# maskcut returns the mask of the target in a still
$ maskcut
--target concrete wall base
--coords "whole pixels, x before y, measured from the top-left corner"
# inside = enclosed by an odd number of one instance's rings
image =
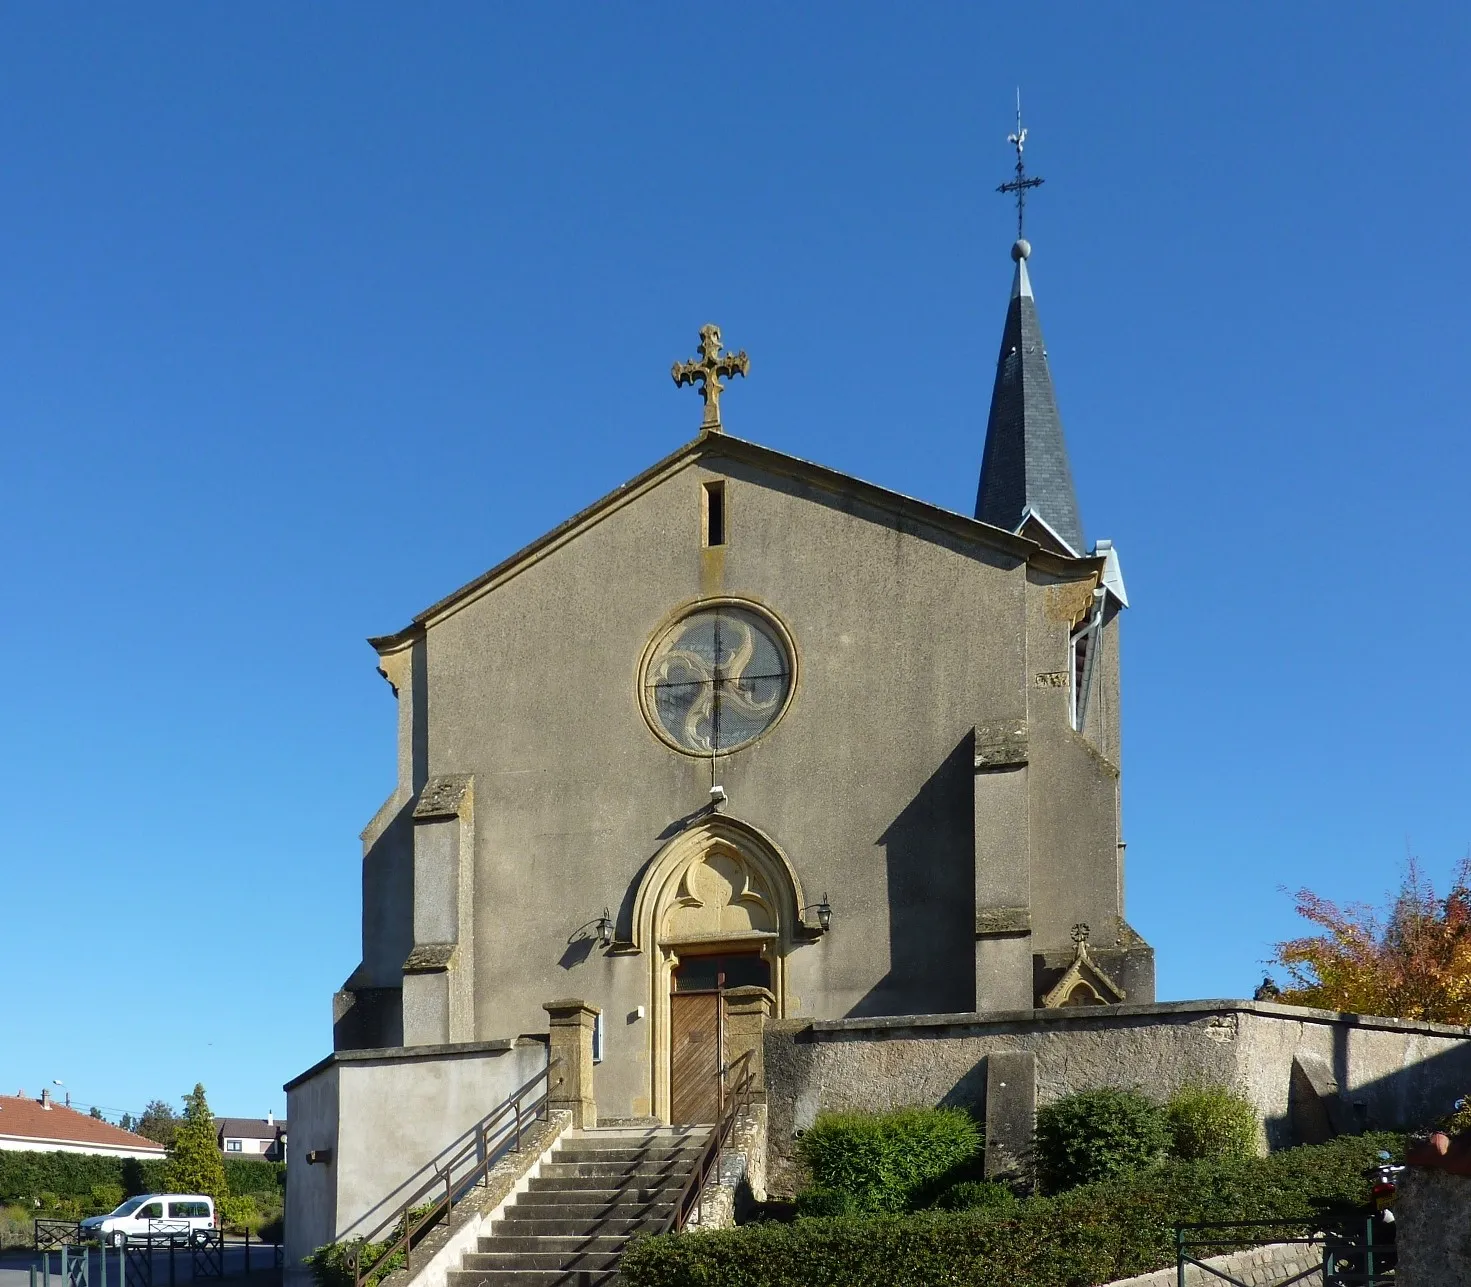
[[[1471,1177],[1456,1175],[1445,1171],[1411,1166],[1402,1174],[1396,1195],[1395,1212],[1399,1227],[1396,1237],[1399,1258],[1396,1276],[1399,1287],[1471,1287]]]

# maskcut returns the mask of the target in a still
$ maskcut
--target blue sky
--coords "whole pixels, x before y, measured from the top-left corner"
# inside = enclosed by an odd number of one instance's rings
[[[0,1091],[65,1080],[78,1100],[128,1110],[204,1081],[219,1112],[283,1111],[281,1084],[330,1048],[330,996],[358,960],[358,833],[392,786],[394,704],[365,644],[694,435],[700,406],[667,375],[708,319],[752,356],[752,374],[725,398],[729,431],[969,514],[1010,276],[1011,208],[992,189],[1009,175],[1013,88],[1023,85],[1033,167],[1048,180],[1029,207],[1032,270],[1089,535],[1117,542],[1127,575],[1125,796],[1131,920],[1157,947],[1161,998],[1250,994],[1273,941],[1296,932],[1284,884],[1347,899],[1382,897],[1410,850],[1441,880],[1471,843],[1467,587],[1467,94],[1471,15],[1464,6],[529,5],[8,6],[0,16],[0,528],[4,543],[0,765],[6,1005]]]

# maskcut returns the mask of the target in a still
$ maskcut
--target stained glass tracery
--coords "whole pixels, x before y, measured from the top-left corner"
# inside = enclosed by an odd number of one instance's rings
[[[691,613],[669,630],[651,655],[645,677],[649,711],[667,737],[682,749],[697,754],[729,751],[758,737],[779,716],[790,691],[792,670],[786,646],[775,628],[757,612],[739,606],[723,604]]]

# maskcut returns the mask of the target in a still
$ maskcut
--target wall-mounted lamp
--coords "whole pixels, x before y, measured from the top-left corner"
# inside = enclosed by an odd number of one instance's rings
[[[819,931],[825,933],[830,930],[832,915],[832,908],[828,900],[827,894],[825,892],[819,902],[803,908],[801,914],[804,920],[807,912],[815,912]]]
[[[333,1156],[333,1150],[329,1148],[327,1149],[321,1149],[311,1150],[306,1153],[306,1161],[310,1164],[330,1164]]]
[[[595,934],[599,945],[605,948],[610,947],[614,940],[614,924],[610,914],[610,910],[605,906],[602,913],[595,926]]]
[[[605,949],[610,947],[614,942],[615,926],[609,908],[605,906],[600,916],[581,925],[568,937],[568,946],[580,943],[586,943],[590,940]],[[585,950],[581,956],[587,956]]]

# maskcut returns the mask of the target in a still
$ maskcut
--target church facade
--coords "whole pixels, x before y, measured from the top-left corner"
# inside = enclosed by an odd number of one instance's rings
[[[1105,541],[1086,546],[1028,272],[1029,246],[1019,240],[973,517],[951,512],[722,432],[719,377],[745,373],[744,355],[724,354],[714,327],[702,334],[702,359],[675,369],[676,380],[701,384],[707,419],[698,437],[374,645],[398,704],[397,787],[363,834],[363,958],[334,1000],[334,1046],[340,1051],[469,1043],[546,1030],[545,1001],[573,995],[600,1009],[596,1095],[601,1117],[708,1121],[719,1052],[720,993],[731,986],[767,987],[776,1016],[834,1019],[1154,1001],[1152,952],[1125,921],[1120,805],[1120,619],[1127,602],[1116,551]]]

